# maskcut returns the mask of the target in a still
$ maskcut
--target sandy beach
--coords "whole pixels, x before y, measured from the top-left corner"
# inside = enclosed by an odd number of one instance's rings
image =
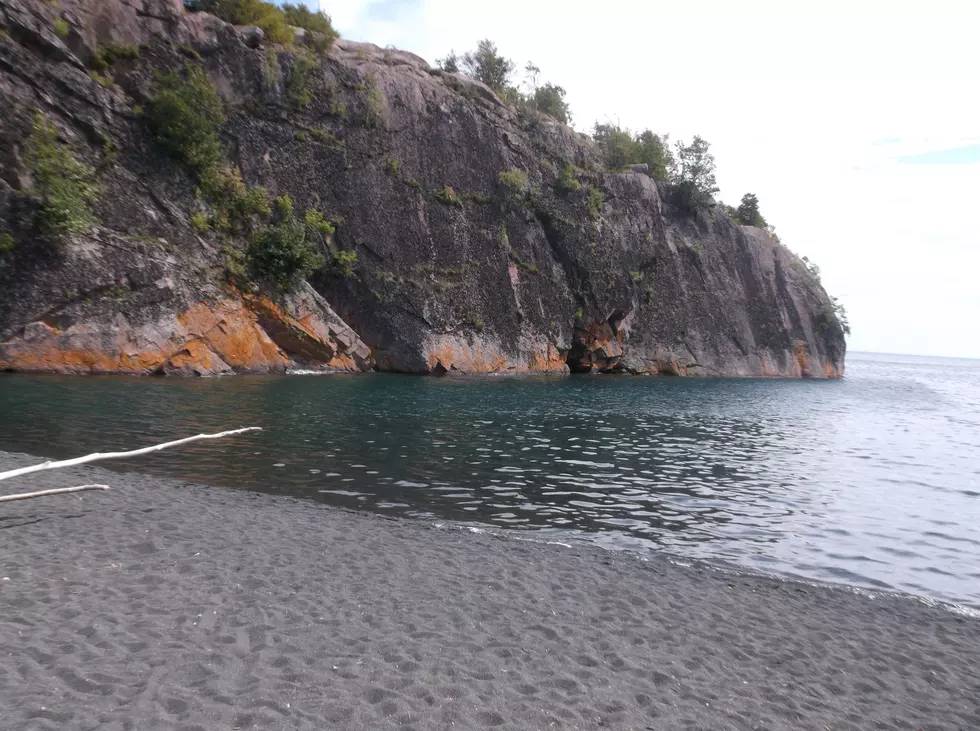
[[[980,729],[980,620],[913,600],[728,573],[587,547],[544,544],[418,522],[352,513],[306,501],[81,467],[4,482],[3,493],[92,482],[112,484],[112,492],[52,497],[0,506],[0,726],[4,729],[481,729]],[[0,469],[32,463],[36,458],[0,453]]]

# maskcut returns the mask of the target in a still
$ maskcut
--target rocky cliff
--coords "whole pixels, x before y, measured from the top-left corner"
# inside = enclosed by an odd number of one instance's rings
[[[829,298],[798,257],[759,229],[737,225],[718,208],[691,214],[673,207],[669,188],[642,172],[604,174],[592,140],[545,117],[514,111],[478,82],[432,68],[413,54],[340,40],[317,64],[297,104],[297,49],[273,49],[254,28],[235,28],[205,13],[186,14],[179,0],[63,0],[56,6],[35,0],[0,0],[0,228],[14,244],[0,254],[0,368],[41,371],[211,374],[296,368],[481,373],[603,371],[708,375],[836,377],[843,373],[845,342]],[[221,142],[245,181],[326,212],[337,227],[321,244],[327,261],[342,251],[348,267],[326,266],[287,294],[228,274],[240,245],[233,237],[193,226],[190,214],[201,207],[189,172],[156,145],[143,111],[163,73],[202,65],[228,108]],[[57,124],[60,141],[98,172],[97,225],[54,245],[31,230],[32,184],[24,158],[35,109]],[[92,61],[108,43],[139,48],[101,73],[91,73]]]

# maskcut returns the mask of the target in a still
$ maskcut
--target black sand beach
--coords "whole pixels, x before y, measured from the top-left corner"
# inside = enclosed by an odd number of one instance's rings
[[[980,729],[980,620],[906,599],[743,576],[583,547],[563,547],[346,512],[303,501],[84,468],[6,481],[3,492],[104,481],[114,490],[0,505],[0,725],[5,729],[481,729]],[[0,469],[32,463],[34,458],[0,453]]]

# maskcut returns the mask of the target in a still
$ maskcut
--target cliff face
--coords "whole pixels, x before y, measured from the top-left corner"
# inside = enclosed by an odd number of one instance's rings
[[[62,1],[59,10],[32,0],[0,0],[0,208],[0,226],[19,242],[0,258],[0,368],[61,371],[210,373],[311,368],[478,373],[557,372],[594,370],[691,375],[840,376],[846,344],[827,295],[796,256],[758,229],[736,225],[718,209],[690,215],[672,207],[670,191],[642,172],[603,174],[592,141],[553,121],[516,113],[477,82],[438,71],[411,54],[340,40],[313,75],[311,102],[299,111],[293,102],[295,52],[269,53],[251,29],[236,29],[206,14],[185,14],[179,0]],[[341,223],[323,250],[357,252],[353,274],[327,267],[287,295],[230,285],[225,272],[230,241],[189,226],[195,187],[185,169],[158,150],[140,112],[156,86],[156,72],[189,64],[202,64],[229,108],[222,142],[247,181],[324,211]],[[35,108],[44,111],[79,158],[99,169],[98,226],[55,247],[30,236],[24,147]],[[100,85],[85,69],[100,43],[139,44],[139,58],[116,61]],[[52,30],[56,12],[70,23],[64,39]]]

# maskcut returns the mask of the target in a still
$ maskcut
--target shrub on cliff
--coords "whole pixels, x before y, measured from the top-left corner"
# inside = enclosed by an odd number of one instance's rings
[[[254,226],[253,216],[266,217],[271,213],[268,192],[264,187],[250,187],[243,180],[237,167],[227,164],[221,167],[210,169],[201,177],[200,186],[201,193],[214,209],[211,224],[216,230],[228,232],[245,232]]]
[[[527,174],[523,171],[517,168],[499,172],[498,178],[500,185],[506,190],[508,198],[517,201],[525,199],[530,189],[529,180]]]
[[[218,168],[224,157],[219,136],[219,132],[226,119],[224,106],[204,68],[188,65],[182,77],[178,72],[158,76],[159,87],[156,93],[150,100],[147,111],[147,117],[158,143],[170,154],[185,163],[197,177],[201,177],[208,171]]]
[[[565,124],[569,123],[571,116],[570,108],[565,99],[565,88],[552,83],[546,83],[542,86],[535,88],[532,97],[534,109]]]
[[[742,198],[740,204],[735,212],[735,216],[739,223],[765,229],[767,225],[766,221],[759,211],[759,202],[757,196],[751,193],[747,193]]]
[[[259,229],[250,242],[246,253],[252,272],[259,278],[270,277],[280,290],[289,290],[297,278],[304,278],[325,265],[325,259],[318,251],[317,243],[327,233],[332,232],[332,226],[312,209],[307,211],[302,222],[296,219],[292,199],[287,195],[276,198],[273,221]]]
[[[17,243],[16,239],[8,232],[0,233],[0,255],[10,252],[16,247]]]
[[[607,169],[614,172],[621,171],[631,164],[644,163],[648,165],[650,176],[658,180],[667,180],[669,168],[673,165],[673,157],[668,145],[668,136],[655,134],[649,130],[635,134],[614,124],[601,124],[597,122],[594,127],[593,138],[601,152]]]
[[[321,11],[312,11],[306,5],[285,3],[282,7],[282,11],[288,24],[307,30],[318,35],[315,39],[314,46],[319,53],[326,54],[330,47],[339,36],[338,32],[333,28],[330,16]]]
[[[622,170],[630,164],[638,162],[638,151],[633,137],[628,130],[621,129],[618,125],[602,124],[597,122],[594,127],[593,138],[600,150],[607,169],[614,172]]]
[[[458,60],[459,67],[469,76],[483,83],[496,92],[503,93],[510,84],[510,79],[515,67],[514,62],[502,56],[493,42],[488,39],[480,40],[476,51],[464,53]]]
[[[140,52],[138,47],[130,44],[109,43],[99,44],[89,63],[90,68],[99,72],[104,71],[111,66],[118,60],[132,60],[138,58]]]
[[[185,6],[188,10],[208,12],[227,22],[237,25],[257,26],[262,29],[267,39],[273,43],[292,44],[294,40],[294,32],[287,21],[287,17],[283,10],[272,3],[261,0],[185,0]]]
[[[226,160],[219,136],[220,130],[226,119],[224,105],[204,69],[198,66],[188,66],[183,76],[177,73],[160,75],[158,92],[149,100],[147,117],[158,143],[172,156],[186,165],[199,186],[200,195],[215,209],[209,225],[220,231],[245,231],[253,226],[252,216],[268,216],[270,212],[268,192],[262,187],[250,187],[244,182],[238,169]]]
[[[715,176],[715,163],[713,155],[709,152],[710,144],[699,136],[695,136],[690,144],[686,144],[681,141],[676,142],[676,154],[671,165],[670,176],[675,185],[672,198],[676,206],[691,213],[712,204],[714,194],[718,192]]]
[[[575,176],[576,170],[574,166],[570,163],[566,163],[561,173],[556,178],[554,185],[557,190],[564,192],[574,192],[580,190],[582,186]]]
[[[851,333],[848,316],[844,305],[834,296],[829,297],[832,311],[840,327],[843,334],[849,336]]]
[[[437,200],[447,206],[463,208],[463,204],[459,197],[453,188],[447,185],[446,184],[435,196]]]
[[[33,183],[33,188],[41,202],[36,221],[40,229],[48,235],[59,237],[69,233],[87,231],[95,221],[92,208],[97,192],[94,171],[89,167],[77,161],[69,148],[59,143],[57,129],[54,123],[46,119],[42,113],[37,112],[34,117],[32,133],[27,143],[26,160]]]
[[[649,130],[645,130],[635,138],[638,148],[639,162],[647,164],[649,169],[649,173],[655,180],[667,180],[668,172],[674,161],[669,145],[669,139],[667,135],[656,135]]]
[[[318,68],[318,63],[315,57],[307,51],[301,49],[297,49],[292,55],[290,71],[286,84],[286,91],[290,106],[296,112],[302,112],[312,99],[316,77],[315,72]]]
[[[437,59],[436,63],[437,67],[444,71],[451,73],[459,73],[461,70],[461,57],[452,50],[447,55],[447,56],[441,59]]]

